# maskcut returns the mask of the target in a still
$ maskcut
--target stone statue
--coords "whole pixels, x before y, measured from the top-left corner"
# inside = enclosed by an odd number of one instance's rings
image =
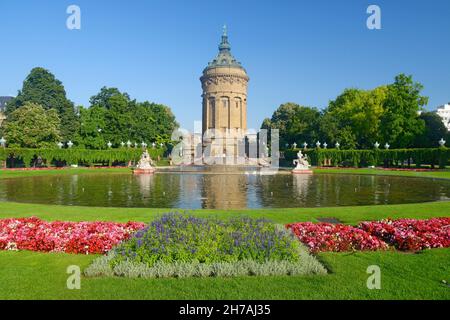
[[[137,165],[133,172],[137,174],[146,173],[152,173],[156,170],[153,166],[154,164],[147,150],[145,150],[141,156],[140,160],[139,160]]]
[[[312,170],[310,170],[310,165],[307,159],[307,156],[302,154],[302,152],[300,149],[297,154],[297,159],[295,159],[293,160],[293,164],[297,166],[291,171],[294,173],[312,173]]]

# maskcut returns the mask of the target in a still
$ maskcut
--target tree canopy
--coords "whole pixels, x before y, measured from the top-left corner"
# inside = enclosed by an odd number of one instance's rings
[[[438,136],[443,134],[443,128],[438,123],[438,119],[429,115],[418,116],[429,99],[421,95],[423,87],[420,83],[414,82],[411,76],[401,74],[395,77],[394,83],[375,88],[371,90],[363,90],[354,88],[346,89],[321,112],[317,108],[303,107],[294,103],[283,104],[273,113],[272,117],[264,120],[261,126],[263,128],[278,128],[280,132],[280,143],[282,147],[287,143],[291,146],[295,141],[298,145],[307,142],[310,146],[317,141],[325,142],[329,145],[334,145],[338,141],[342,148],[351,149],[357,148],[364,149],[372,148],[375,142],[387,143],[396,148],[404,148],[417,146],[426,147],[436,146]]]
[[[40,105],[34,103],[26,102],[24,105],[12,111],[8,116],[3,129],[5,137],[10,146],[32,148],[45,148],[47,147],[54,148],[57,142],[61,140],[59,129],[61,123],[56,110],[51,108],[46,110]]]
[[[38,67],[32,69],[24,81],[22,89],[18,93],[17,97],[11,100],[7,106],[7,113],[10,113],[28,102],[38,104],[46,110],[55,109],[60,119],[60,125],[59,130],[64,141],[72,140],[78,129],[79,125],[78,119],[75,111],[74,104],[66,96],[66,92],[62,83],[54,75],[44,68]]]
[[[62,82],[46,69],[38,67],[32,69],[24,81],[22,87],[17,96],[8,103],[6,113],[8,117],[2,130],[7,140],[9,145],[24,147],[55,147],[57,142],[66,142],[70,140],[74,142],[74,147],[81,147],[91,149],[105,149],[109,141],[116,147],[129,140],[134,143],[146,142],[169,143],[172,132],[178,125],[172,112],[167,106],[146,101],[140,102],[131,99],[129,95],[116,88],[102,87],[99,93],[90,98],[90,104],[89,108],[79,107],[75,108],[73,103],[68,99]],[[38,133],[40,127],[42,132]]]
[[[145,142],[168,142],[172,132],[178,125],[172,112],[169,107],[159,104],[152,103],[147,101],[143,102],[138,102],[135,100],[131,100],[129,94],[120,92],[117,88],[111,88],[103,87],[98,94],[90,98],[91,106],[87,109],[82,109],[80,113],[81,123],[81,129],[76,141],[80,145],[82,145],[87,148],[105,148],[109,140],[115,146],[119,146],[121,142],[125,142],[129,141],[138,143]]]
[[[441,118],[437,113],[433,112],[422,112],[419,118],[424,121],[425,128],[422,134],[416,136],[415,145],[417,147],[429,147],[438,146],[438,142],[441,138],[445,139],[448,135],[448,131],[443,122]]]
[[[384,141],[389,141],[393,147],[401,148],[412,147],[416,136],[422,134],[425,128],[424,121],[419,117],[419,113],[428,102],[428,98],[420,95],[423,87],[420,83],[413,81],[412,76],[408,76],[401,74],[395,77],[395,83],[388,85],[387,97],[384,102],[384,111],[381,120],[380,134]]]
[[[292,103],[285,103],[280,106],[273,114],[271,119],[265,119],[262,125],[262,129],[280,129],[280,145],[290,144],[301,141],[312,141],[319,138],[319,134],[318,129],[319,127],[320,113],[317,109]]]
[[[365,148],[371,148],[374,142],[380,139],[379,134],[381,119],[384,110],[383,103],[386,97],[387,87],[380,87],[373,90],[346,89],[343,93],[330,103],[324,114],[321,125],[322,138],[332,143],[338,142],[346,146]]]

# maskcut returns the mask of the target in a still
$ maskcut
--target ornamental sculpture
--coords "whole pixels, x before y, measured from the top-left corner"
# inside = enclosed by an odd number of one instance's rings
[[[302,154],[302,152],[300,149],[297,154],[297,159],[295,159],[293,160],[293,164],[297,166],[292,170],[292,173],[297,174],[312,174],[312,170],[310,169],[310,165],[307,159],[307,156]]]

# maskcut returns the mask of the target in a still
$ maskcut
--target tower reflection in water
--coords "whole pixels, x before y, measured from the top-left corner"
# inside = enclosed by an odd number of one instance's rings
[[[209,208],[213,209],[217,208],[224,209],[238,209],[247,207],[247,187],[248,185],[246,176],[241,174],[220,174],[216,175],[202,175],[200,180],[201,182],[201,189],[202,199],[201,197],[202,208]]]
[[[293,182],[293,187],[294,197],[300,200],[301,203],[305,203],[307,202],[308,194],[312,180],[312,175],[308,174],[294,174],[293,176],[292,174]]]

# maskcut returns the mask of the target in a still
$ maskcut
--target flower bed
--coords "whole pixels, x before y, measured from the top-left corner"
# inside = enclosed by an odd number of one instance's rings
[[[152,222],[145,228],[136,232],[129,240],[122,243],[111,251],[107,255],[94,260],[93,264],[84,272],[88,276],[105,276],[152,277],[223,276],[254,275],[279,275],[327,273],[323,267],[291,233],[281,226],[276,225],[268,221],[245,218],[224,220],[199,218],[180,213],[169,213]]]
[[[365,231],[352,226],[340,224],[320,223],[316,224],[309,222],[289,224],[286,227],[291,230],[299,239],[302,242],[308,246],[311,252],[335,252],[361,250],[371,250],[386,249],[388,248],[387,244],[383,241]]]
[[[88,254],[105,253],[123,240],[128,239],[133,232],[144,227],[144,223],[129,222],[125,224],[108,222],[59,222],[61,221],[47,222],[34,217],[29,218],[9,219],[0,219],[0,250],[25,250],[49,252],[59,252]]]
[[[360,228],[394,246],[400,250],[419,250],[444,247],[450,247],[450,218],[435,218],[426,220],[405,219],[393,220],[388,219],[375,222],[364,222],[359,225]]]

